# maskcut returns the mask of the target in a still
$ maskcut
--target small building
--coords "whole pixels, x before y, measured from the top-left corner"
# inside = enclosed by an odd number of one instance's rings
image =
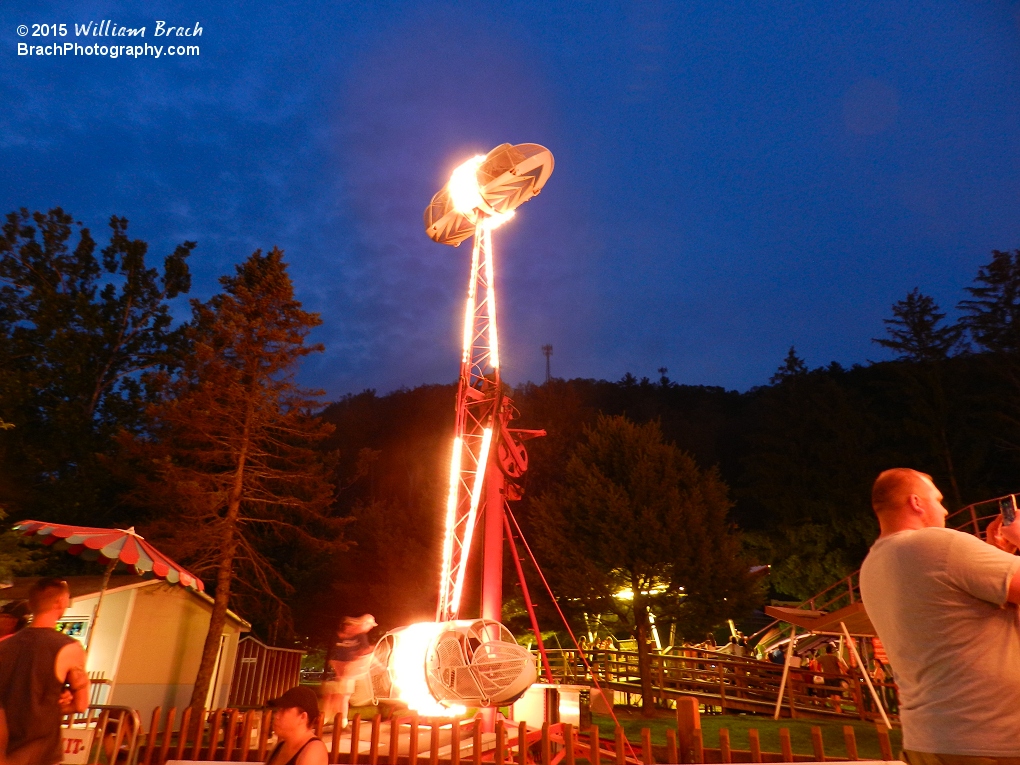
[[[57,627],[89,646],[86,670],[100,682],[92,698],[97,703],[120,705],[138,710],[144,720],[148,720],[155,707],[183,709],[190,701],[212,612],[213,599],[204,593],[157,579],[134,576],[111,576],[93,631],[92,627],[102,581],[102,576],[67,577],[72,603]],[[212,682],[206,702],[206,708],[226,707],[240,635],[250,630],[250,624],[232,612],[228,612]],[[0,605],[27,598],[28,590],[36,578],[17,578],[11,587],[0,589]]]

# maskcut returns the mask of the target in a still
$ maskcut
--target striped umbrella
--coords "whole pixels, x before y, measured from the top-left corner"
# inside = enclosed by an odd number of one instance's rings
[[[28,520],[17,524],[13,527],[27,536],[36,535],[45,544],[59,544],[72,554],[82,554],[85,558],[94,557],[89,552],[94,551],[114,565],[118,561],[132,567],[139,576],[149,572],[169,582],[204,592],[203,582],[171,559],[157,550],[141,536],[136,533],[133,527],[126,529],[111,529],[75,526]]]
[[[91,648],[91,636],[94,632],[109,579],[117,563],[121,562],[133,567],[138,576],[150,572],[172,584],[177,584],[199,591],[205,591],[204,582],[160,552],[136,533],[133,527],[126,529],[111,529],[75,526],[29,520],[15,524],[13,528],[27,536],[37,536],[44,544],[56,546],[73,554],[80,554],[83,558],[99,560],[107,563],[100,591],[86,639],[86,652]]]

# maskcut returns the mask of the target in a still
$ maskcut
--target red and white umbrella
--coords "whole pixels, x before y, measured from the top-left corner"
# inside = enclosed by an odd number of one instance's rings
[[[136,573],[140,575],[150,572],[170,583],[204,592],[204,583],[200,579],[160,552],[136,533],[133,527],[126,529],[110,529],[67,525],[28,520],[15,524],[13,528],[27,536],[37,536],[46,545],[59,545],[69,553],[105,559],[106,567],[98,599],[86,639],[86,650],[91,649],[91,636],[94,632],[109,579],[118,561],[133,567]]]
[[[13,528],[27,536],[36,535],[45,544],[66,543],[68,553],[77,554],[95,551],[112,564],[119,561],[133,567],[139,575],[150,572],[169,582],[201,591],[205,589],[202,581],[167,556],[160,552],[135,531],[133,527],[126,529],[110,529],[67,525],[28,520],[16,524]]]

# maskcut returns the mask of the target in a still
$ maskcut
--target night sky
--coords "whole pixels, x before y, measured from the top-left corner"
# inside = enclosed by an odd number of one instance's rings
[[[1020,1],[876,2],[387,3],[370,0],[325,3],[1,2],[0,12],[0,210],[64,208],[102,237],[110,214],[123,215],[159,259],[184,239],[195,240],[193,297],[207,298],[217,290],[217,279],[257,248],[284,248],[299,297],[325,320],[315,336],[328,350],[302,370],[302,381],[326,389],[329,395],[455,380],[469,248],[436,245],[424,235],[421,212],[455,165],[502,142],[544,144],[556,157],[556,170],[542,194],[496,235],[503,376],[513,383],[544,378],[543,344],[552,343],[554,376],[618,379],[628,372],[657,379],[660,366],[677,382],[743,389],[766,382],[793,343],[810,366],[889,358],[870,338],[882,335],[891,304],[918,286],[951,312],[992,249],[1020,249]],[[135,44],[140,38],[75,38],[73,25],[104,20],[147,29],[144,42],[157,45],[155,22],[203,29],[197,58],[18,57],[17,44],[55,41],[17,35],[18,24],[67,23],[70,34],[57,42]]]

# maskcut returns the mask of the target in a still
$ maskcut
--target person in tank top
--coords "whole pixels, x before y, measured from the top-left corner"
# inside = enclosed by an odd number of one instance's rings
[[[268,702],[274,709],[272,723],[273,730],[279,741],[267,760],[265,765],[327,765],[328,759],[326,746],[315,734],[315,724],[319,714],[317,696],[310,688],[297,686],[290,689],[278,698]]]
[[[29,626],[0,642],[0,763],[7,765],[54,765],[62,760],[60,745],[60,723],[63,715],[87,710],[89,702],[89,681],[85,671],[85,653],[79,641],[55,631],[56,624],[70,603],[67,583],[60,579],[44,578],[36,582],[29,591],[29,605],[33,618]]]

